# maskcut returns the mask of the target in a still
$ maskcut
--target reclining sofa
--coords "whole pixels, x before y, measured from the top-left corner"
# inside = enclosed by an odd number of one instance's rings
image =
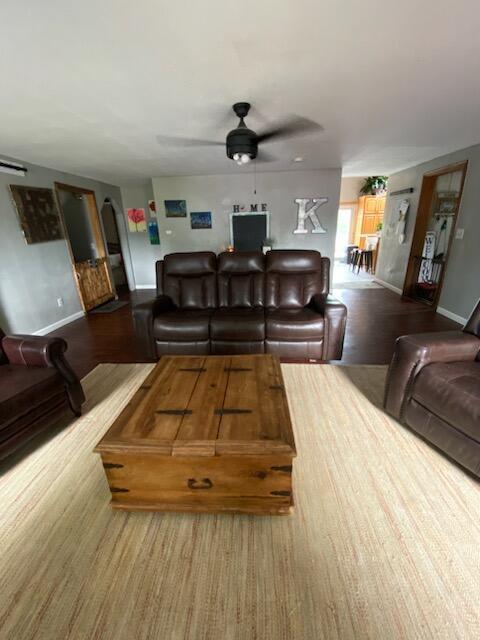
[[[451,331],[404,336],[398,339],[388,374],[385,395],[385,407],[388,413],[416,432],[476,476],[480,478],[480,301],[462,331]]]
[[[330,360],[341,360],[346,320],[346,307],[329,295],[330,260],[314,250],[272,250],[265,255],[261,252],[224,252],[217,256],[210,252],[178,253],[166,255],[164,260],[156,262],[157,297],[149,302],[137,305],[133,311],[136,333],[142,351],[148,359],[156,359],[166,354],[250,354],[273,353],[285,358],[299,359]]]

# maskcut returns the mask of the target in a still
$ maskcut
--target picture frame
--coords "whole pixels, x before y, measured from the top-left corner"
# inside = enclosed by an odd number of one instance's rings
[[[212,216],[211,212],[191,212],[190,215],[191,225],[191,229],[212,229]]]
[[[434,214],[447,215],[454,215],[457,211],[459,200],[459,194],[456,192],[438,192],[435,202],[434,207]]]
[[[164,202],[166,217],[175,218],[187,218],[187,205],[185,200],[165,200]]]
[[[34,244],[64,239],[64,234],[57,201],[54,190],[50,188],[32,187],[20,185],[9,185],[9,189],[14,208],[17,214],[24,237],[27,244]]]

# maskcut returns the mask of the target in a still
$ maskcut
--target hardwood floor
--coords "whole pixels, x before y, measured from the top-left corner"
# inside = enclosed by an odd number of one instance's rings
[[[402,300],[396,293],[383,289],[336,289],[332,292],[345,303],[348,309],[347,329],[342,364],[386,364],[390,362],[396,338],[403,334],[460,329],[459,325],[436,313],[418,302]],[[128,305],[112,313],[98,314],[89,314],[85,317],[55,331],[49,335],[63,337],[69,343],[67,358],[79,376],[83,377],[99,363],[142,362],[146,360],[136,347],[131,310],[131,305],[151,299],[155,294],[154,290],[144,290],[122,294],[121,298],[130,301]]]

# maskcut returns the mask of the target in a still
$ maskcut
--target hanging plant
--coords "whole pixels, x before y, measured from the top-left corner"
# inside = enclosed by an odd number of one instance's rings
[[[360,190],[360,195],[380,195],[385,193],[387,188],[388,176],[370,176],[365,179],[365,181]]]

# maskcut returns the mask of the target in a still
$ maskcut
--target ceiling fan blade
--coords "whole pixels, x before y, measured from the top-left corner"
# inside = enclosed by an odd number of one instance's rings
[[[324,131],[323,127],[317,123],[309,119],[297,116],[292,116],[256,135],[259,143],[272,140],[286,139],[311,133]]]
[[[225,147],[225,142],[216,141],[191,138],[186,138],[179,136],[175,136],[157,135],[156,139],[159,144],[172,145],[177,145],[186,147],[205,146],[221,146]]]
[[[278,159],[269,154],[262,150],[259,150],[257,153],[256,160],[262,163],[274,162]]]

